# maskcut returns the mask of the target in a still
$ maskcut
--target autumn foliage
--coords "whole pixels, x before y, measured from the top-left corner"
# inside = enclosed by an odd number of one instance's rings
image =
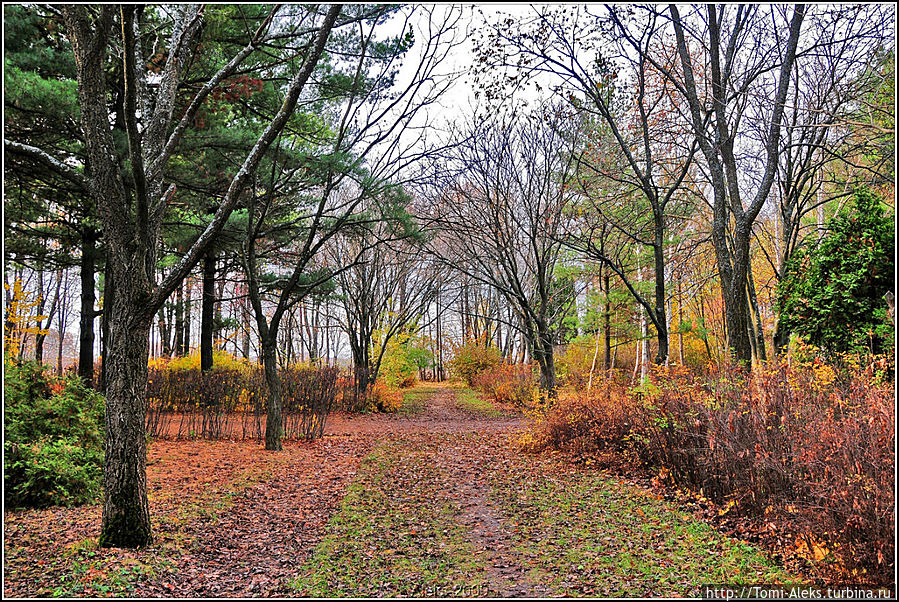
[[[473,385],[493,401],[500,404],[510,404],[522,407],[528,407],[533,400],[537,387],[533,366],[529,364],[514,364],[503,362],[479,372],[473,379]]]
[[[591,391],[570,391],[521,438],[525,450],[559,449],[582,456],[628,458],[633,464],[651,469],[673,485],[687,487],[720,505],[723,512],[741,513],[790,532],[813,560],[826,560],[839,575],[872,581],[891,575],[896,561],[892,538],[895,528],[895,437],[893,388],[882,362],[861,366],[848,362],[838,368],[815,359],[807,362],[772,362],[750,374],[736,367],[714,368],[699,373],[683,367],[657,367],[644,385],[633,387],[624,382],[603,382]]]

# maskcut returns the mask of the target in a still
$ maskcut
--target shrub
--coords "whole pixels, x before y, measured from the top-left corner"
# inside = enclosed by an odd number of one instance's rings
[[[603,374],[603,364],[602,349],[596,354],[595,337],[581,337],[569,343],[562,354],[556,359],[556,373],[560,384],[580,388],[585,387],[590,380],[591,369],[593,369],[593,379],[601,378]],[[594,367],[594,357],[597,359]]]
[[[267,392],[263,367],[220,353],[213,370],[205,373],[199,370],[199,363],[187,358],[153,364],[149,372],[147,430],[151,436],[212,438],[262,438],[264,434]],[[279,369],[284,437],[313,439],[322,435],[326,419],[342,390],[338,368],[295,365]]]
[[[379,378],[392,387],[406,388],[415,385],[418,369],[410,354],[410,350],[395,338],[388,342],[379,370]]]
[[[448,363],[451,373],[455,376],[464,380],[470,386],[474,386],[474,379],[480,373],[501,363],[502,359],[500,352],[497,348],[488,346],[480,342],[474,341],[468,341],[457,349],[455,355]]]
[[[6,365],[4,392],[5,397],[4,496],[6,504],[12,507],[44,507],[52,505],[75,505],[92,501],[100,491],[103,465],[103,423],[104,401],[100,395],[84,386],[80,379],[74,376],[59,380],[51,376],[41,364],[31,362],[20,365]]]
[[[894,289],[894,216],[888,215],[882,202],[874,193],[864,188],[856,190],[851,210],[839,213],[829,222],[827,235],[814,247],[801,247],[785,266],[785,274],[778,287],[777,306],[784,327],[832,354],[853,351],[880,353],[893,348],[893,321],[889,318],[884,295]]]
[[[514,364],[502,363],[482,371],[475,376],[472,384],[497,403],[508,403],[523,407],[528,406],[533,399],[536,389],[533,367],[527,364]]]
[[[430,343],[424,336],[414,334],[410,331],[401,331],[395,335],[387,342],[379,368],[378,377],[382,379],[389,385],[393,387],[407,388],[413,386],[416,382],[419,371],[434,366],[434,357],[429,348]],[[384,334],[380,330],[375,333],[374,337],[378,345]]]
[[[402,404],[403,400],[403,393],[398,389],[389,385],[381,380],[377,380],[369,389],[367,398],[369,411],[375,411],[392,413],[398,411]]]
[[[608,452],[658,470],[675,485],[688,487],[732,511],[785,525],[811,549],[828,549],[839,561],[833,566],[847,576],[875,581],[891,573],[896,559],[892,541],[895,523],[894,454],[895,436],[893,391],[877,361],[863,368],[831,366],[817,359],[806,362],[770,363],[750,374],[732,366],[700,373],[681,367],[655,369],[647,385],[629,388],[625,383],[610,383],[591,392],[567,392],[522,440],[523,447],[531,451],[553,448],[581,454]]]

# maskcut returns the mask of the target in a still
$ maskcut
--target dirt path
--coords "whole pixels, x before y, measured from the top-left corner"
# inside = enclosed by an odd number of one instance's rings
[[[507,410],[502,416],[492,416],[484,413],[463,409],[457,402],[455,389],[451,387],[429,386],[425,388],[429,393],[422,408],[413,413],[358,415],[336,414],[329,417],[325,432],[325,437],[370,435],[378,438],[417,433],[458,433],[471,431],[501,433],[521,428],[522,421],[521,416]]]
[[[169,595],[182,597],[267,596],[291,595],[285,584],[309,558],[325,531],[326,524],[357,472],[360,462],[376,445],[410,435],[459,434],[475,432],[503,433],[520,426],[520,418],[494,418],[459,408],[452,388],[440,388],[429,396],[421,410],[411,415],[337,415],[330,418],[323,440],[310,444],[288,444],[285,449],[286,461],[278,463],[266,478],[242,491],[227,511],[218,516],[199,518],[188,527],[185,534],[192,542],[189,551],[177,560],[177,570],[163,574],[141,585],[135,593],[139,595]],[[480,548],[497,552],[490,569],[491,591],[527,594],[518,584],[526,581],[499,552],[503,547],[498,519],[486,500],[487,483],[483,471],[473,464],[472,449],[441,446],[439,456],[430,460],[453,469],[448,481],[461,487],[455,494],[467,500],[460,521],[469,526],[472,539]]]

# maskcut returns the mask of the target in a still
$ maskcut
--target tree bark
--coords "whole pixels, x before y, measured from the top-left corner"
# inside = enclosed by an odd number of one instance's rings
[[[607,269],[603,275],[603,288],[605,297],[604,308],[604,366],[605,370],[610,371],[612,367],[611,358],[612,353],[611,336],[611,314],[612,312],[610,294],[610,276]]]
[[[281,383],[278,371],[276,342],[270,334],[262,336],[262,357],[267,389],[267,416],[265,436],[265,449],[271,451],[282,451],[282,446],[283,423],[282,410]]]
[[[192,301],[192,296],[193,282],[189,277],[185,279],[184,316],[183,329],[183,338],[182,356],[189,356],[191,353],[191,335]]]
[[[107,352],[110,339],[110,327],[111,311],[106,310],[114,304],[115,296],[115,279],[109,258],[107,256],[104,274],[104,282],[102,302],[103,302],[103,311],[101,315],[101,362],[99,380],[99,389],[101,393],[106,394],[106,389],[107,371],[105,357]]]
[[[136,318],[135,305],[129,300],[146,291],[146,281],[142,285],[126,277],[131,270],[121,265],[122,276],[112,305],[104,308],[111,314],[109,339],[106,346],[103,365],[106,378],[104,493],[102,528],[99,543],[101,547],[139,547],[152,543],[149,509],[147,497],[145,426],[150,320]]]
[[[655,292],[655,319],[654,323],[656,327],[658,348],[655,360],[655,364],[662,365],[666,363],[669,355],[669,337],[666,307],[665,259],[664,252],[664,227],[659,216],[657,221],[654,246]]]
[[[214,251],[210,250],[204,255],[203,266],[203,283],[201,317],[200,346],[201,370],[205,372],[213,368],[213,342],[215,295],[215,282],[216,260]]]
[[[184,285],[183,281],[176,291],[175,309],[174,332],[173,351],[175,356],[182,357],[185,355],[184,344],[184,302],[183,293]]]

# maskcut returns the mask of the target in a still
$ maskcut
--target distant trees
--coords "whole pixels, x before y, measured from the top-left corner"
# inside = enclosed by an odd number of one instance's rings
[[[569,150],[577,160],[582,199],[578,200],[579,233],[566,237],[566,243],[607,268],[620,278],[651,320],[657,334],[656,363],[666,363],[669,351],[668,318],[666,314],[666,247],[670,237],[668,231],[681,188],[692,168],[696,144],[683,126],[677,123],[675,90],[649,60],[650,53],[669,66],[675,57],[656,37],[657,18],[649,18],[633,27],[633,37],[607,44],[603,20],[580,7],[540,7],[531,18],[515,21],[508,19],[497,22],[481,46],[478,77],[490,81],[489,69],[510,68],[517,86],[524,80],[547,82],[556,96],[567,104],[581,127],[569,135]],[[630,242],[647,247],[654,272],[654,298],[648,300],[631,281],[631,275],[609,247],[592,238],[604,223],[614,230],[626,233]],[[628,195],[637,195],[639,200],[627,200]]]
[[[99,312],[95,308],[95,280],[97,269],[103,266],[102,230],[93,200],[81,186],[60,175],[54,164],[39,160],[19,147],[53,149],[55,159],[84,163],[83,137],[78,125],[77,85],[75,81],[75,64],[68,41],[56,25],[53,8],[14,6],[4,6],[5,58],[4,83],[6,154],[4,216],[6,260],[52,273],[55,268],[68,269],[77,266],[81,275],[81,293],[78,373],[87,384],[92,384],[95,346],[94,321]]]
[[[342,328],[348,339],[353,361],[356,399],[363,400],[370,386],[376,382],[389,345],[422,316],[436,295],[439,274],[433,262],[423,255],[423,235],[414,224],[404,220],[389,220],[346,232],[330,249],[334,261],[346,264],[346,258],[353,257],[358,260],[336,276],[337,291],[343,310]]]

